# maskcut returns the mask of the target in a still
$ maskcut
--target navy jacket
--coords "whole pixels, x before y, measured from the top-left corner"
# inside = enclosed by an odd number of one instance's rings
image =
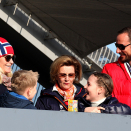
[[[32,104],[34,103],[28,100],[25,100],[14,96],[10,94],[8,93],[10,92],[6,92],[1,95],[0,96],[0,107],[11,108],[16,108],[31,109],[36,109],[34,105]]]
[[[115,97],[110,96],[106,98],[104,102],[99,105],[97,105],[105,108],[105,110],[101,110],[101,113],[116,114],[131,115],[131,110],[129,106],[125,104],[119,102]],[[88,101],[86,101],[86,107],[90,107],[91,105],[92,104]],[[83,101],[85,101],[84,99]],[[85,108],[84,106],[83,108]],[[83,110],[84,112],[84,109]]]
[[[131,110],[129,106],[125,104],[119,102],[115,97],[110,96],[108,97],[107,97],[105,101],[98,106],[101,106],[105,108],[105,110],[101,110],[102,113],[116,114],[131,115]]]
[[[52,88],[46,89],[41,91],[41,95],[40,96],[37,100],[36,107],[37,109],[48,110],[59,110],[57,111],[63,110],[68,111],[68,106],[62,101],[64,100],[62,96],[56,91],[51,91],[53,90],[53,86]],[[77,89],[76,93],[74,97],[75,100],[79,100],[82,96],[84,100],[85,99],[84,97],[86,94],[84,88],[82,88],[78,86],[75,85]],[[80,101],[78,104],[78,111],[80,112],[82,111],[82,107],[85,105]]]
[[[1,96],[4,92],[8,91],[7,88],[4,84],[0,84],[0,94]]]

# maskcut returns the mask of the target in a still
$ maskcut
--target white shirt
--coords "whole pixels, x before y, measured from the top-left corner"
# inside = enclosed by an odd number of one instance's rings
[[[91,106],[94,107],[96,107],[100,104],[105,101],[106,97],[100,100],[95,102],[91,102]]]

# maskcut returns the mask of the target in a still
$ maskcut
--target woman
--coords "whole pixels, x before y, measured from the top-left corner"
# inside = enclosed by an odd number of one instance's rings
[[[130,107],[125,104],[119,103],[119,102],[116,98],[111,96],[113,89],[113,82],[110,76],[106,74],[97,72],[94,72],[89,78],[86,85],[84,86],[86,93],[87,91],[86,99],[88,102],[88,107],[85,108],[85,112],[92,112],[101,113],[118,114],[131,115],[131,111]]]
[[[82,70],[81,65],[78,60],[74,57],[73,56],[63,55],[56,59],[52,64],[50,70],[50,75],[51,79],[54,84],[54,86],[48,89],[43,90],[42,89],[41,94],[37,101],[36,105],[37,109],[50,110],[63,110],[68,111],[68,100],[79,100],[80,98],[85,96],[86,94],[84,90],[85,89],[75,85],[73,84],[78,83],[79,83],[80,80],[82,75]],[[81,105],[84,103],[79,102],[78,107],[78,111],[81,111]]]
[[[5,91],[10,90],[11,90],[11,80],[12,74],[11,67],[14,62],[14,58],[15,59],[13,47],[6,41],[8,40],[3,39],[5,38],[0,37],[0,95],[4,93]]]

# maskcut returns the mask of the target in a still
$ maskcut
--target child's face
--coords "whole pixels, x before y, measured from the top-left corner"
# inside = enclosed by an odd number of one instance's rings
[[[99,86],[98,88],[97,82],[96,84],[97,79],[98,78],[93,75],[91,75],[88,80],[86,85],[84,86],[86,93],[87,91],[86,100],[87,100],[91,102],[95,102],[98,101],[97,97],[98,99],[98,95],[100,88]]]
[[[31,86],[30,91],[29,101],[30,100],[32,100],[35,95],[37,91],[36,89],[37,87],[37,81],[36,84],[33,88]]]

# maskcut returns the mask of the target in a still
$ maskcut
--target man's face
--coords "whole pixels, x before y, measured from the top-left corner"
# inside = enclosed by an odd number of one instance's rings
[[[119,34],[116,39],[116,43],[119,44],[123,44],[125,46],[128,45],[127,47],[126,46],[124,50],[122,50],[117,47],[116,52],[116,53],[120,54],[120,60],[123,62],[129,62],[131,65],[131,45],[129,45],[127,44],[130,44],[129,38],[127,33],[121,33],[123,34]]]

